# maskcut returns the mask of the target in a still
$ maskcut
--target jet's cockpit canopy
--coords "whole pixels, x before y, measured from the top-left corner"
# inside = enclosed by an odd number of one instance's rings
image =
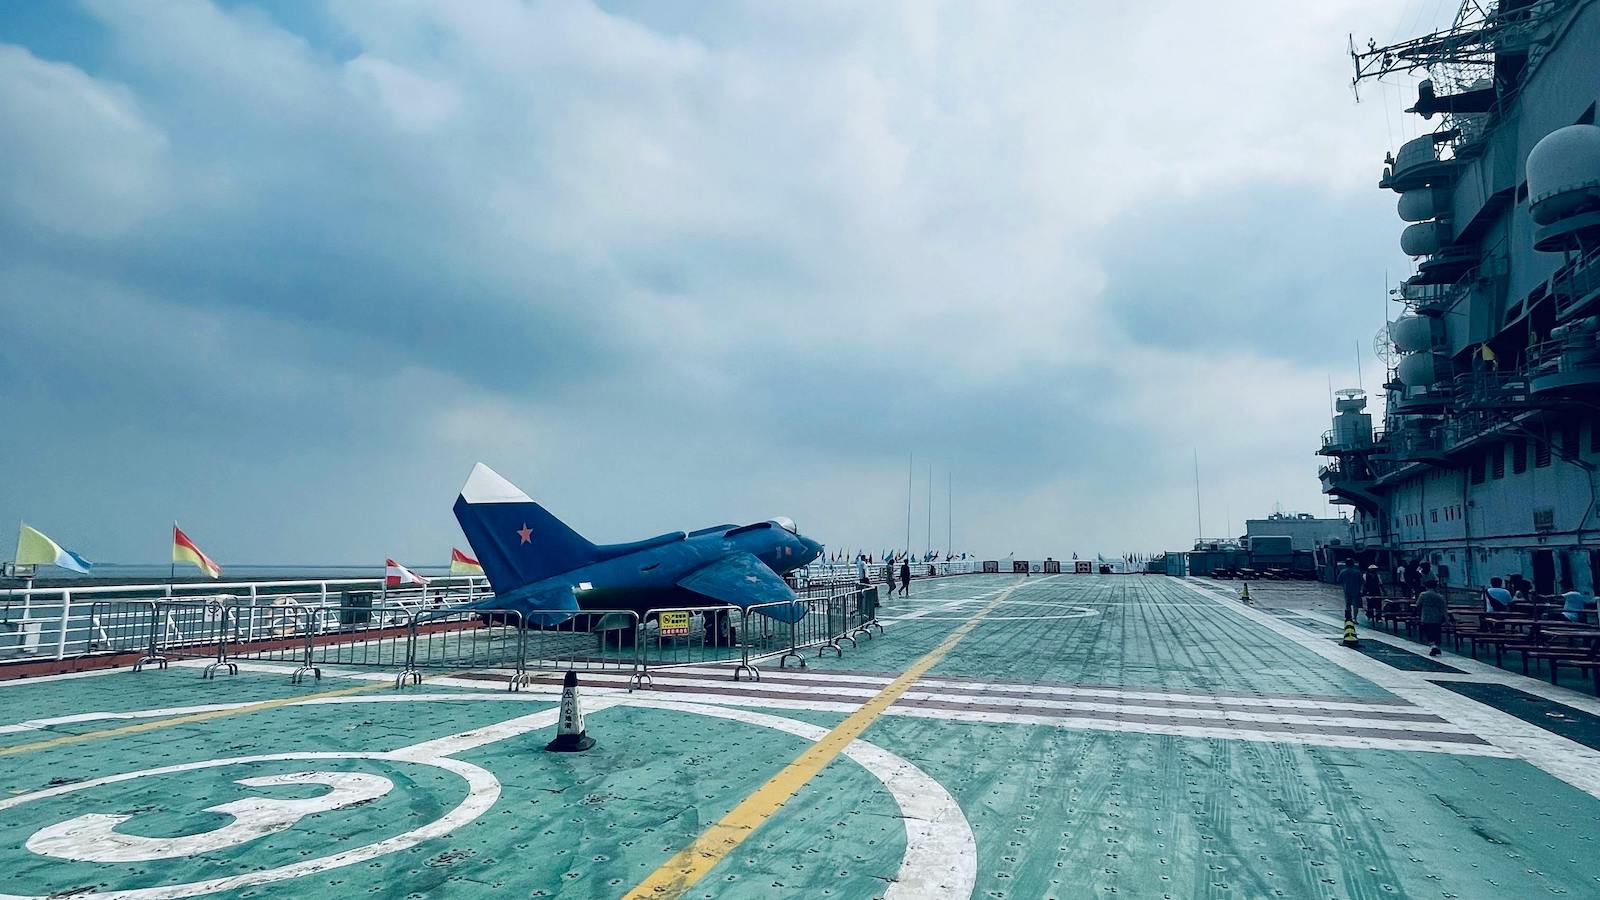
[[[798,531],[796,523],[791,518],[780,516],[769,520],[774,524],[793,534],[798,535]]]

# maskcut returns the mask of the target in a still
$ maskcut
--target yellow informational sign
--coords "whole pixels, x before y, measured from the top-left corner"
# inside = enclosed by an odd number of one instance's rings
[[[660,635],[664,637],[671,636],[688,636],[690,615],[687,611],[665,611],[660,613],[659,618]]]

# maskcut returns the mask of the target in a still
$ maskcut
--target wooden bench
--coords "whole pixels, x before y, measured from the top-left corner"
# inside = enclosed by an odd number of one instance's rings
[[[1581,676],[1587,669],[1593,678],[1596,694],[1600,696],[1600,649],[1592,647],[1585,649],[1575,648],[1571,651],[1557,649],[1537,650],[1529,651],[1530,656],[1548,661],[1550,665],[1550,677],[1552,684],[1559,684],[1559,669],[1564,666],[1570,666],[1578,669]]]

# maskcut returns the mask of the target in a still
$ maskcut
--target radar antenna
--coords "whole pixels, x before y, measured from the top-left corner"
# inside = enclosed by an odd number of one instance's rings
[[[1450,27],[1425,35],[1385,46],[1368,39],[1365,49],[1358,49],[1351,34],[1349,38],[1349,51],[1354,67],[1352,87],[1358,91],[1361,82],[1394,73],[1426,69],[1436,77],[1445,75],[1452,90],[1492,74],[1498,57],[1530,52],[1537,41],[1539,29],[1551,15],[1571,5],[1571,0],[1501,0],[1497,3],[1486,0],[1463,0]]]
[[[1387,324],[1378,330],[1373,339],[1373,349],[1375,357],[1383,364],[1388,371],[1393,369],[1398,355],[1389,333],[1389,327]]]

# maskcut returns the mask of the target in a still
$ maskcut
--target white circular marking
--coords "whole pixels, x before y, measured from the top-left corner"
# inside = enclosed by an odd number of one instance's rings
[[[332,811],[377,799],[393,790],[393,782],[378,775],[352,772],[303,772],[241,779],[235,783],[252,788],[310,784],[327,786],[331,790],[317,797],[297,799],[253,797],[209,807],[202,811],[230,816],[233,821],[210,831],[173,838],[155,838],[118,832],[116,827],[134,817],[130,815],[87,814],[40,829],[24,845],[33,853],[71,860],[106,863],[158,860],[198,855],[234,846],[293,827],[301,818],[312,814]]]
[[[488,771],[447,756],[418,757],[403,749],[375,753],[331,752],[292,753],[227,758],[142,770],[62,785],[0,801],[0,812],[32,801],[143,777],[231,765],[284,760],[371,759],[432,765],[454,772],[467,781],[469,794],[461,804],[435,822],[376,843],[316,859],[245,874],[184,884],[73,895],[94,900],[172,900],[296,878],[362,862],[444,836],[488,811],[499,798],[500,782]],[[908,843],[895,881],[881,895],[889,900],[969,897],[976,883],[976,841],[960,806],[939,783],[913,763],[870,742],[856,739],[842,751],[884,784],[900,809]],[[735,707],[637,697],[606,698],[607,705],[627,705],[719,717],[783,731],[816,742],[829,731],[801,721]],[[422,695],[379,697],[318,698],[306,704],[364,703],[379,700],[402,702],[513,700],[532,701],[538,698],[495,693],[477,697],[466,695]],[[49,900],[48,896],[0,894],[0,900]]]
[[[141,770],[62,785],[0,801],[0,812],[33,801],[77,792],[94,787],[146,777],[234,765],[276,761],[368,759],[429,765],[449,771],[465,779],[469,791],[463,802],[433,822],[376,843],[346,851],[265,870],[183,884],[77,894],[73,897],[101,900],[172,900],[290,879],[338,868],[392,853],[447,834],[487,812],[499,798],[500,782],[489,772],[477,766],[448,757],[422,759],[389,753],[313,752],[231,757]],[[48,897],[0,894],[0,900],[48,900]]]

